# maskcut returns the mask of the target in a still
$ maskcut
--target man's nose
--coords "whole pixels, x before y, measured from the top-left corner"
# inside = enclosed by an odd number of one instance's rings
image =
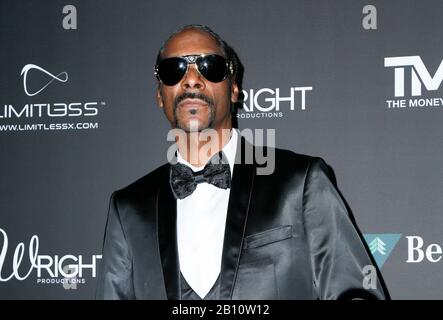
[[[185,90],[189,90],[196,89],[203,90],[205,87],[205,82],[202,76],[198,71],[195,64],[189,64],[187,72],[182,80],[181,84],[183,89]]]

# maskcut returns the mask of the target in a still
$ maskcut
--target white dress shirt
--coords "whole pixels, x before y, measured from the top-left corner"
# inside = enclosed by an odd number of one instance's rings
[[[225,190],[208,183],[199,183],[192,194],[181,200],[177,198],[177,235],[180,269],[184,277],[193,290],[203,299],[213,286],[219,275],[221,268],[221,261],[230,188]],[[237,144],[238,134],[236,129],[232,129],[232,134],[230,139],[222,150],[228,160],[232,177],[234,166]],[[182,158],[179,152],[177,152],[177,161],[188,166],[195,172],[203,169],[204,167],[195,167]]]

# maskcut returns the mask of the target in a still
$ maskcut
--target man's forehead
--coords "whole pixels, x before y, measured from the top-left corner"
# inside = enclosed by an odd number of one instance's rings
[[[203,54],[216,53],[222,55],[224,55],[216,40],[212,36],[206,32],[201,30],[193,29],[189,29],[181,32],[173,36],[166,44],[164,48],[163,55],[162,53],[163,58],[175,56],[180,56],[194,54]]]

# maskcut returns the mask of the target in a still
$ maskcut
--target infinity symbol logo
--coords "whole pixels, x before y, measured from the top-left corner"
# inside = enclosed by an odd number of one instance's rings
[[[21,72],[21,76],[23,76],[23,84],[25,93],[29,96],[33,96],[38,94],[39,93],[55,80],[59,81],[60,82],[67,82],[68,78],[68,76],[67,72],[62,72],[57,75],[55,75],[34,64],[28,64],[23,67],[23,68]],[[35,92],[31,93],[28,91],[27,84],[27,78],[28,72],[33,69],[36,69],[50,76],[52,79],[48,82],[39,90]]]

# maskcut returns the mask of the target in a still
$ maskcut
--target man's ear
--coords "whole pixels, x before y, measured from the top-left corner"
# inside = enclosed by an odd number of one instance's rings
[[[236,103],[238,100],[239,93],[239,89],[237,84],[235,80],[232,80],[231,87],[231,101],[232,103]]]
[[[158,85],[156,97],[158,105],[162,108],[163,108],[163,101],[160,85]]]

